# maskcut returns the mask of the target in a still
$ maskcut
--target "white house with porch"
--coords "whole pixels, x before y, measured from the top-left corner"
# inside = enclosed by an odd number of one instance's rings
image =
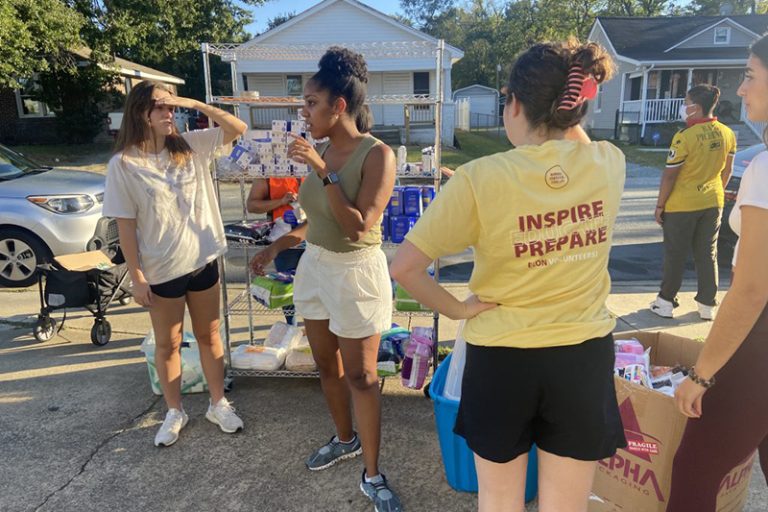
[[[251,45],[275,46],[296,45],[334,45],[376,43],[438,43],[435,38],[398,22],[394,18],[356,0],[324,0],[287,21],[242,45],[244,49]],[[436,92],[436,62],[434,57],[417,54],[368,58],[363,50],[369,73],[368,96],[413,95],[434,96]],[[261,96],[302,96],[304,83],[317,71],[318,59],[278,59],[238,58],[234,65],[239,87],[245,95],[257,92]],[[404,104],[372,104],[370,108],[374,119],[374,134],[397,144],[401,140],[403,128],[407,125],[411,142],[434,142],[435,105]],[[451,69],[453,64],[463,57],[463,51],[446,44],[443,62],[443,84],[444,100],[442,130],[443,144],[452,145],[455,120],[451,83]],[[285,108],[267,108],[254,106],[240,110],[240,116],[253,128],[268,127],[273,119],[285,117]],[[295,112],[299,107],[289,107]]]
[[[597,17],[588,38],[605,46],[616,60],[617,73],[614,79],[601,85],[586,124],[596,136],[638,138],[649,144],[666,144],[674,131],[687,90],[696,85],[709,84],[717,86],[721,92],[720,104],[715,114],[738,133],[740,147],[758,143],[763,126],[747,121],[737,90],[743,78],[749,46],[765,32],[768,25],[768,15],[737,15],[731,16],[659,17],[651,18]]]

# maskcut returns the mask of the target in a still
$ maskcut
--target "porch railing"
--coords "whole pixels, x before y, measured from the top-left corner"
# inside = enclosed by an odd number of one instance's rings
[[[741,118],[745,125],[751,129],[755,134],[758,137],[762,140],[764,132],[768,123],[764,122],[754,122],[749,120],[747,116],[746,110],[743,102],[742,101],[741,114]]]
[[[680,106],[684,104],[684,98],[675,98],[673,99],[650,99],[645,101],[645,103],[641,100],[624,101],[622,104],[622,111],[624,114],[633,113],[637,113],[637,116],[624,116],[624,119],[634,119],[640,121],[643,119],[642,113],[644,112],[644,119],[646,124],[669,122],[679,120],[679,112]]]

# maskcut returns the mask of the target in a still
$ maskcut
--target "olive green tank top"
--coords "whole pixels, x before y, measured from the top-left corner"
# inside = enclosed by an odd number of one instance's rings
[[[324,248],[330,251],[342,253],[363,249],[375,245],[380,245],[382,240],[380,218],[360,240],[354,242],[346,236],[331,209],[327,194],[321,179],[316,173],[312,172],[304,181],[299,190],[299,202],[307,215],[308,227],[306,240],[310,243]],[[371,149],[382,142],[369,134],[359,144],[342,167],[335,171],[339,178],[339,184],[348,200],[354,203],[360,188],[362,180],[362,169],[365,158]],[[318,149],[318,153],[323,156],[330,143],[324,143]]]

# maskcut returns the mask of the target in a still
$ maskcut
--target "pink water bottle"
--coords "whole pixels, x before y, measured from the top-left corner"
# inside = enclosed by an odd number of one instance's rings
[[[432,329],[416,327],[413,331],[410,342],[406,348],[402,368],[401,376],[403,386],[414,389],[421,389],[425,381],[432,355]]]

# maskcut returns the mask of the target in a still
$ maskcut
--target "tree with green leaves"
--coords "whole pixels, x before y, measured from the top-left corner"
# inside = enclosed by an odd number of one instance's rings
[[[250,36],[244,29],[252,20],[250,12],[239,4],[260,5],[266,0],[244,0],[237,2],[230,0],[175,0],[171,2],[158,0],[63,0],[87,19],[83,36],[90,47],[137,62],[183,78],[187,84],[181,88],[182,94],[199,99],[204,99],[204,88],[200,42],[245,42]],[[231,87],[228,75],[229,66],[212,58],[212,71],[216,87]]]
[[[21,85],[19,81],[30,78],[37,73],[46,71],[75,68],[75,61],[66,50],[82,44],[79,32],[85,21],[83,17],[57,0],[2,0],[0,4],[0,87],[16,88]]]
[[[294,11],[288,12],[280,14],[268,20],[267,25],[267,30],[270,30],[288,21],[298,14]]]
[[[689,6],[690,13],[697,15],[717,15],[721,14],[721,9],[726,9],[725,14],[731,14],[735,15],[746,14],[760,14],[765,13],[768,8],[768,3],[764,0],[729,0],[725,1],[719,0],[693,0]]]

